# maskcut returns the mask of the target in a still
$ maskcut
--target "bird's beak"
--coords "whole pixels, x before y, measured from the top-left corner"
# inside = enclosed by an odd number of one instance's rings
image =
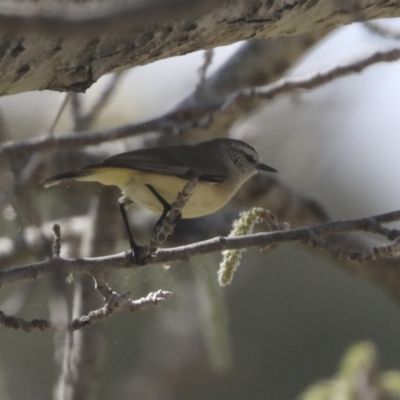
[[[277,170],[265,164],[260,163],[260,164],[257,165],[257,170],[261,171],[272,172],[277,172]]]

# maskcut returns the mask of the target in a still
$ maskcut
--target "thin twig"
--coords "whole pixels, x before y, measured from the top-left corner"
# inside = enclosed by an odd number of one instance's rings
[[[115,91],[117,87],[123,76],[123,72],[119,72],[114,74],[111,79],[104,91],[101,93],[96,102],[88,112],[84,115],[82,115],[80,120],[75,126],[75,130],[78,131],[89,129],[93,123],[99,116],[102,111],[109,101],[112,95]]]
[[[159,290],[160,291],[149,293],[147,296],[137,300],[130,300],[131,291],[121,294],[116,293],[118,292],[113,292],[109,298],[105,306],[99,309],[92,311],[87,315],[76,319],[71,322],[71,328],[75,330],[90,326],[110,316],[116,312],[124,310],[135,312],[142,311],[148,308],[159,305],[169,299],[172,295],[172,293],[167,291]]]
[[[378,23],[376,22],[368,21],[363,23],[363,26],[369,30],[372,33],[383,37],[389,39],[399,40],[400,38],[400,33],[394,31],[387,27],[385,27]]]
[[[35,152],[29,156],[28,161],[18,175],[14,172],[14,185],[13,189],[9,191],[1,201],[5,203],[11,202],[16,191],[18,187],[23,186],[27,183],[42,163],[45,158],[45,154]],[[54,130],[67,104],[71,94],[66,94],[66,95],[50,127],[48,132],[47,137],[53,137]],[[9,153],[9,163],[16,158],[10,157]],[[1,146],[0,149],[1,152]]]
[[[71,112],[74,123],[73,127],[74,125],[73,131],[76,132],[80,131],[82,129],[79,129],[80,123],[83,117],[83,110],[81,94],[79,93],[71,93]]]
[[[13,262],[13,259],[26,256],[32,248],[38,249],[39,253],[45,245],[41,239],[41,234],[47,236],[51,236],[53,227],[55,223],[53,220],[49,222],[45,222],[40,228],[35,226],[30,226],[24,229],[14,238],[0,237],[0,262],[5,263]],[[87,232],[87,227],[90,222],[90,218],[86,215],[63,219],[58,224],[63,227],[63,238],[65,242],[72,239],[80,238],[83,234]]]
[[[200,80],[198,86],[201,86],[205,84],[207,71],[212,63],[214,55],[214,49],[209,49],[204,51],[203,58],[204,58],[203,63],[198,70]]]
[[[332,243],[325,240],[318,236],[311,229],[308,237],[303,239],[302,242],[309,244],[320,249],[328,252],[333,258],[337,258],[346,261],[370,262],[380,258],[395,258],[400,256],[400,236],[395,239],[394,241],[387,245],[377,247],[367,250],[357,251],[336,246]]]
[[[219,101],[218,104],[207,105],[202,107],[190,108],[169,114],[150,120],[136,124],[126,125],[120,127],[97,131],[89,131],[73,133],[49,138],[47,134],[19,143],[8,142],[0,145],[0,157],[11,153],[20,152],[42,152],[61,148],[66,149],[98,144],[109,141],[131,137],[141,134],[159,131],[167,133],[178,133],[197,125],[197,118],[203,118],[211,113],[216,111],[221,105]]]
[[[312,89],[325,84],[335,79],[354,73],[359,73],[369,66],[382,62],[393,62],[400,59],[400,49],[396,48],[390,50],[377,52],[364,58],[345,65],[332,68],[324,72],[320,72],[312,74],[307,77],[301,77],[297,78],[293,77],[289,78],[284,78],[269,86],[265,90],[246,91],[243,97],[251,97],[253,96],[269,100],[281,94],[300,89]]]
[[[54,133],[55,128],[57,125],[61,116],[64,111],[66,106],[71,98],[72,93],[66,93],[59,109],[54,120],[53,121],[49,129],[48,134],[50,136],[52,136]]]
[[[131,293],[127,292],[120,295],[114,294],[109,300],[105,306],[99,309],[90,312],[86,315],[78,318],[71,321],[71,329],[75,330],[90,326],[99,321],[108,317],[114,313],[122,310],[129,300]]]
[[[95,288],[103,297],[106,302],[109,302],[112,297],[115,293],[105,281],[104,276],[104,274],[102,274],[94,277]]]
[[[100,321],[110,316],[116,312],[124,310],[132,312],[139,312],[163,303],[171,297],[172,293],[168,291],[159,290],[156,292],[152,292],[140,299],[136,300],[130,300],[131,293],[127,292],[120,295],[115,291],[104,307],[90,312],[86,315],[75,319],[71,321],[70,326],[71,330],[76,330],[91,326],[95,323]],[[0,325],[7,328],[22,329],[26,332],[52,330],[56,330],[56,328],[49,320],[43,319],[34,319],[29,321],[24,319],[6,315],[4,312],[0,311]]]
[[[93,123],[98,117],[103,109],[107,104],[115,90],[124,73],[120,72],[114,74],[111,79],[104,91],[98,97],[97,101],[91,108],[88,112],[84,113],[83,108],[81,95],[78,93],[71,93],[72,105],[72,112],[74,123],[74,131],[77,132],[83,131],[89,129]]]
[[[151,307],[157,306],[161,304],[170,298],[174,294],[171,292],[159,289],[158,291],[149,293],[148,295],[142,298],[137,300],[133,300],[127,303],[128,304],[124,307],[131,312],[136,312],[143,311]]]
[[[142,311],[148,308],[156,306],[166,301],[172,296],[172,292],[160,290],[150,293],[146,296],[137,300],[130,300],[130,292],[119,294],[111,290],[102,278],[97,277],[96,282],[96,288],[102,293],[106,293],[107,301],[104,307],[92,311],[87,315],[72,320],[69,325],[70,329],[75,330],[81,329],[92,325],[110,316],[116,312],[124,310],[132,312],[137,312]],[[57,327],[51,321],[44,319],[34,319],[29,321],[24,319],[6,315],[4,312],[0,311],[0,326],[16,329],[22,329],[27,332],[31,332],[37,330],[43,331],[48,330],[57,330]]]
[[[172,296],[172,292],[161,290],[149,293],[147,296],[137,300],[130,300],[125,304],[124,308],[130,311],[140,311],[145,308],[157,305],[167,300]],[[94,277],[95,283],[95,287],[102,295],[105,301],[108,302],[115,296],[122,296],[111,289],[109,285],[104,281],[104,275],[99,275]]]
[[[61,245],[61,229],[59,224],[55,223],[53,226],[54,237],[52,249],[52,253],[53,257],[60,257]]]
[[[0,325],[8,328],[19,329],[23,329],[24,331],[29,332],[36,330],[44,331],[45,330],[54,329],[50,321],[43,319],[34,319],[29,321],[22,318],[12,317],[14,316],[8,316],[1,311],[0,312]]]

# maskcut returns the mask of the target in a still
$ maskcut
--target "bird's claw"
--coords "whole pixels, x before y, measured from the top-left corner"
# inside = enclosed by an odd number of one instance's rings
[[[143,266],[149,263],[153,255],[151,254],[144,256],[140,254],[143,247],[139,247],[137,248],[132,250],[130,253],[131,262],[139,266]]]

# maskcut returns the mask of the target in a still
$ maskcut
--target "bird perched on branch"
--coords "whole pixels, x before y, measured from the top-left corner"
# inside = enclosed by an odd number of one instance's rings
[[[170,210],[172,203],[187,181],[197,178],[198,183],[193,194],[182,211],[182,218],[195,218],[210,214],[222,208],[233,196],[242,185],[246,181],[258,171],[276,172],[275,169],[262,163],[255,149],[242,141],[226,138],[220,138],[193,145],[166,146],[137,150],[123,153],[107,158],[100,163],[86,166],[74,171],[66,172],[53,176],[43,182],[45,187],[55,185],[66,179],[72,179],[84,182],[100,182],[101,184],[118,186],[123,191],[123,196],[119,200],[120,209],[133,253],[135,262],[139,263],[139,247],[134,240],[130,229],[126,211],[126,206],[133,203],[155,212],[160,212],[161,216],[156,225],[160,226]]]

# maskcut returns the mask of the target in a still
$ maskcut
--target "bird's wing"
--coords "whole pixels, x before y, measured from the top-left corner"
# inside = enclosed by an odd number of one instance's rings
[[[188,180],[196,177],[201,181],[211,183],[220,183],[226,179],[223,175],[216,174],[211,170],[207,170],[209,166],[199,167],[193,166],[193,161],[185,153],[186,146],[176,146],[172,147],[164,147],[149,149],[142,149],[115,155],[104,160],[98,165],[86,167],[110,167],[134,169],[140,171],[158,174],[175,176],[180,178]]]

